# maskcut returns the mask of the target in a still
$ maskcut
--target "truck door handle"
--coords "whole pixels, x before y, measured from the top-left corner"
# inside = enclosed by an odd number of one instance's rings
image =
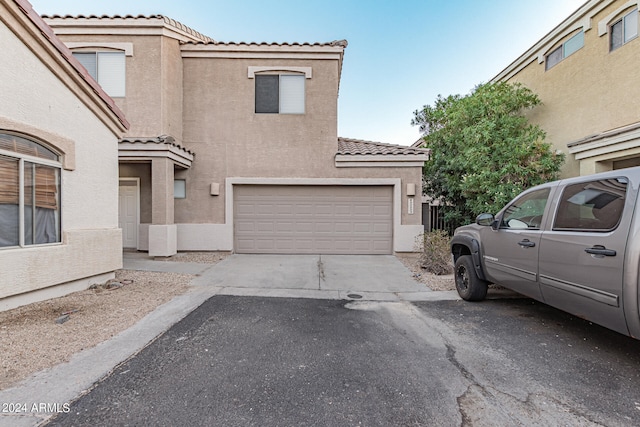
[[[607,248],[601,245],[594,245],[596,246],[590,248],[586,248],[585,251],[586,252],[590,254],[605,256],[616,256],[616,251],[611,249],[605,249]]]
[[[527,239],[526,239],[519,242],[518,243],[520,246],[525,247],[535,247],[535,243],[530,241]]]

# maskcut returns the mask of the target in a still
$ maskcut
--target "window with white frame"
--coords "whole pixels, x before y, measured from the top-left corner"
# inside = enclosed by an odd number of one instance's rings
[[[108,95],[112,97],[125,97],[125,52],[73,52],[74,57],[84,66],[92,77],[98,82]]]
[[[625,44],[638,36],[638,10],[637,8],[615,22],[610,27],[610,52]]]
[[[261,113],[284,114],[305,114],[305,75],[276,74],[263,74],[261,75],[255,74],[255,113]]]
[[[61,165],[59,156],[39,143],[14,134],[0,132],[0,248],[17,247],[61,242],[60,218],[60,185]]]
[[[570,38],[561,45],[549,53],[546,57],[546,70],[548,70],[557,64],[565,58],[571,55],[584,46],[584,33],[582,30]]]

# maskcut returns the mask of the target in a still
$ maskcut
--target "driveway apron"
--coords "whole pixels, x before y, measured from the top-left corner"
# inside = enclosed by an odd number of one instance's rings
[[[205,271],[192,283],[197,286],[211,286],[219,288],[219,295],[293,297],[335,299],[357,299],[390,301],[407,300],[428,300],[435,297],[434,293],[424,285],[413,280],[411,273],[395,256],[375,255],[263,255],[235,254],[215,266]],[[439,300],[443,297],[438,291]]]

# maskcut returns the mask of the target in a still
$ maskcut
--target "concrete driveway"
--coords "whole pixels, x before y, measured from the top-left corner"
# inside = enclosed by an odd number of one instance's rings
[[[303,298],[371,300],[378,301],[424,301],[448,299],[459,299],[455,291],[434,292],[421,283],[414,280],[411,273],[395,256],[389,255],[262,255],[234,254],[216,265],[162,261],[153,260],[145,254],[125,252],[123,268],[127,269],[196,274],[197,278],[192,281],[193,286],[211,288],[218,295],[290,297]]]
[[[218,295],[294,297],[332,299],[358,299],[387,301],[410,300],[429,300],[435,297],[434,292],[412,278],[412,273],[394,256],[372,255],[249,255],[235,254],[202,274],[193,281],[193,285],[220,287]],[[439,299],[445,296],[438,292]]]

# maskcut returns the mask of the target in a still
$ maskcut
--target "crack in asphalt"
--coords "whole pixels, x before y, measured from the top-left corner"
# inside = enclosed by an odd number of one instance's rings
[[[500,420],[514,426],[526,426],[532,420],[561,422],[561,420],[553,418],[553,412],[548,410],[553,407],[560,408],[555,412],[569,414],[569,419],[565,419],[560,423],[577,422],[582,425],[602,426],[588,415],[552,396],[542,393],[529,392],[524,400],[502,390],[494,389],[490,391],[488,387],[481,384],[476,378],[456,357],[456,349],[445,340],[447,360],[471,383],[463,394],[456,398],[459,411],[462,418],[461,427],[476,425],[480,413],[493,410],[498,413],[491,417],[497,424],[501,424]],[[547,419],[548,415],[552,416],[551,420]]]

